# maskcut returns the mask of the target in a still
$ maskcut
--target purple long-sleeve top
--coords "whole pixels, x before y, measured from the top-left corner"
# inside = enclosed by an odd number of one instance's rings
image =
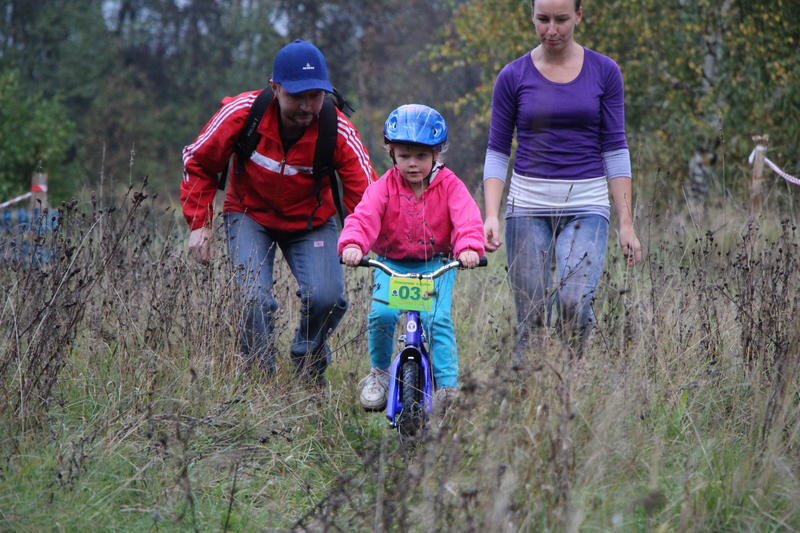
[[[627,148],[624,127],[624,88],[620,70],[613,60],[589,49],[585,49],[582,69],[575,79],[567,83],[557,83],[546,79],[535,67],[529,53],[506,65],[499,74],[494,87],[488,148],[510,156],[513,133],[516,128],[518,145],[514,161],[514,171],[521,175],[544,179],[577,180],[595,178],[605,175],[602,153]]]

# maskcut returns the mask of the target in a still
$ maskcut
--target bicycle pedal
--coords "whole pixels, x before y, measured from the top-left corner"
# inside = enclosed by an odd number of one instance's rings
[[[399,335],[397,339],[398,343],[405,343],[406,341],[406,336],[404,335]]]

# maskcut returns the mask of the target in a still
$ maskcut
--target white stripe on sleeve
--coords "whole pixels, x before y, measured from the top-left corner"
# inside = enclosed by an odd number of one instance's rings
[[[356,155],[361,167],[370,183],[372,179],[373,170],[368,156],[362,144],[353,127],[349,125],[340,118],[338,131],[345,139],[346,143],[353,151]]]
[[[216,113],[208,127],[198,138],[194,143],[186,147],[183,152],[183,161],[185,166],[192,154],[204,144],[230,115],[241,109],[251,107],[257,95],[249,95],[235,100],[227,104]]]

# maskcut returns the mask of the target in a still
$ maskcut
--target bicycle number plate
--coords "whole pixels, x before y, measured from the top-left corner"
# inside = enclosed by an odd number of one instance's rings
[[[389,285],[389,307],[394,309],[407,310],[428,311],[432,310],[433,304],[434,284],[433,280],[420,279],[398,278],[391,277]]]

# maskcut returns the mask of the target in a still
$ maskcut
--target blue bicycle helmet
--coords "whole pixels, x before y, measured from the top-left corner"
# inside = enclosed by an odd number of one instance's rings
[[[438,151],[442,150],[447,140],[448,134],[446,123],[441,114],[433,108],[418,104],[407,104],[399,107],[390,113],[384,124],[384,140],[386,144],[391,143],[421,145],[430,147]]]

